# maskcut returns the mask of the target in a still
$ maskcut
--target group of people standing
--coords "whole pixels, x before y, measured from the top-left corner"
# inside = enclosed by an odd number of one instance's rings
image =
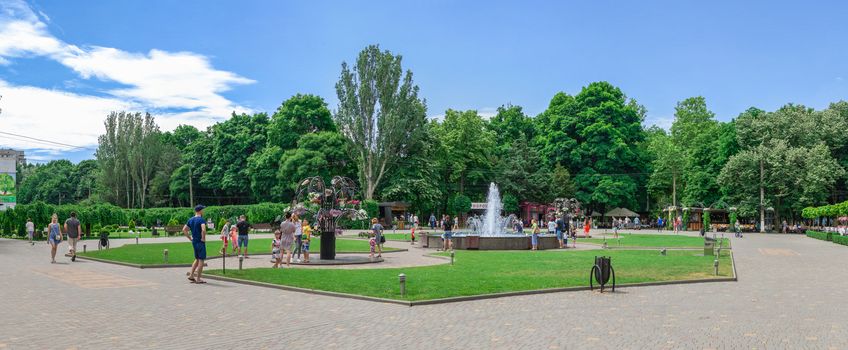
[[[285,219],[280,225],[279,229],[274,232],[274,238],[271,243],[273,268],[282,268],[283,259],[285,259],[285,267],[290,267],[293,256],[296,262],[310,263],[309,253],[312,236],[312,229],[307,219],[300,219],[298,215],[290,213],[285,213]],[[300,260],[302,255],[305,260]]]

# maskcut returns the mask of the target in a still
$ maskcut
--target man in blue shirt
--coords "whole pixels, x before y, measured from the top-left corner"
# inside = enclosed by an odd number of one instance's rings
[[[201,277],[205,258],[206,260],[206,221],[203,217],[203,210],[206,206],[200,205],[195,206],[195,216],[189,219],[183,228],[184,235],[192,242],[195,258],[190,274],[188,278],[191,282],[200,284],[207,283]]]

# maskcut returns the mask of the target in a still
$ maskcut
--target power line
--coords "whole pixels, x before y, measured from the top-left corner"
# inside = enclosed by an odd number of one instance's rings
[[[33,141],[45,144],[57,145],[60,146],[71,147],[71,149],[93,150],[93,151],[97,149],[87,147],[72,145],[64,143],[47,140],[18,134],[0,131],[0,134],[22,138],[32,140],[28,142],[33,142]],[[19,139],[18,139],[20,141],[24,141]]]

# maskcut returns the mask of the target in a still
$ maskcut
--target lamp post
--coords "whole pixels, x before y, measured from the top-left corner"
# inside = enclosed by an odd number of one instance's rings
[[[398,275],[399,281],[399,283],[400,293],[402,297],[405,296],[406,292],[406,275],[403,273],[402,273]]]

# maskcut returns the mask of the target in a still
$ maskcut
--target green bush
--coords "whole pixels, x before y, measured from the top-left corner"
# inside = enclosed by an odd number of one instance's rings
[[[808,230],[807,232],[806,230],[806,235],[811,238],[817,239],[825,241],[832,241],[832,234],[829,232],[823,232]]]
[[[844,245],[848,246],[848,236],[843,236],[836,234],[832,235],[831,234],[831,238],[832,242],[842,245]]]

